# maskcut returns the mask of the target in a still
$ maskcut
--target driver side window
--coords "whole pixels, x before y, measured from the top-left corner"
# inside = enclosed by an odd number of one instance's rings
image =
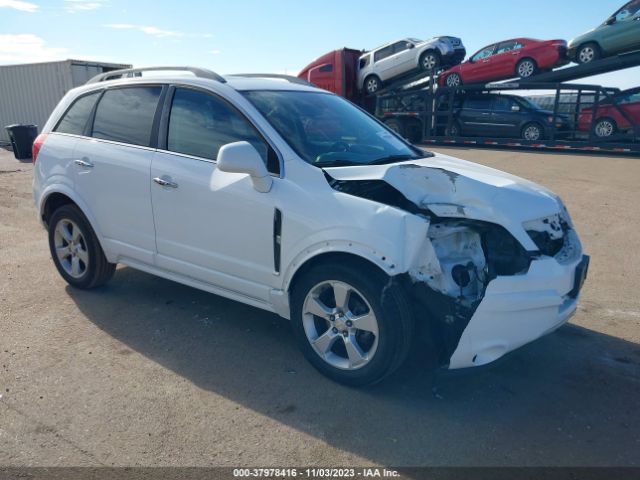
[[[492,44],[492,46],[487,47],[484,49],[475,54],[472,58],[473,61],[476,61],[492,56],[494,52],[496,46]]]

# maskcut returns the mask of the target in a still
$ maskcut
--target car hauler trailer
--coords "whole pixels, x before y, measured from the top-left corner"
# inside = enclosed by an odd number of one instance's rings
[[[462,144],[471,146],[500,145],[515,148],[547,148],[632,153],[640,151],[640,122],[637,116],[630,114],[627,107],[616,101],[615,95],[620,90],[596,85],[577,85],[566,82],[640,65],[640,51],[622,54],[581,65],[571,66],[532,76],[525,81],[515,80],[484,84],[469,84],[454,88],[437,87],[438,72],[418,72],[398,79],[373,95],[368,97],[356,89],[358,50],[341,49],[319,57],[300,73],[301,78],[342,96],[373,113],[390,127],[414,143],[447,144]],[[549,108],[550,124],[542,137],[535,140],[522,139],[520,135],[504,135],[497,127],[490,135],[462,136],[450,128],[457,120],[456,103],[471,95],[510,94],[529,96],[535,102],[537,95],[546,92],[554,108]],[[594,127],[605,107],[616,112],[617,117],[624,120],[626,128],[617,130],[612,134],[600,138],[596,133]],[[562,131],[558,131],[556,119],[569,117],[570,126],[563,125]],[[584,119],[590,116],[589,122]]]

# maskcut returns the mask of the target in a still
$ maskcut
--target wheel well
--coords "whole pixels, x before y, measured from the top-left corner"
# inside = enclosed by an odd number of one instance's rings
[[[348,265],[361,271],[366,270],[374,274],[379,274],[387,276],[387,273],[374,263],[367,259],[358,255],[341,252],[330,252],[320,254],[311,258],[298,268],[291,279],[287,287],[289,293],[295,286],[300,277],[319,265],[325,265],[331,263],[336,263],[342,265]]]
[[[582,43],[576,48],[575,53],[575,57],[573,58],[577,59],[579,51],[585,46],[588,45],[594,45],[599,53],[602,53],[602,48],[598,42],[596,41],[587,41]]]
[[[367,81],[372,78],[376,78],[380,84],[381,82],[380,78],[377,74],[371,73],[372,74],[368,74],[365,78],[364,81],[365,85]]]
[[[70,204],[78,206],[72,199],[65,195],[61,193],[52,193],[46,198],[42,214],[42,219],[48,226],[48,222],[54,212],[59,208],[64,205]]]

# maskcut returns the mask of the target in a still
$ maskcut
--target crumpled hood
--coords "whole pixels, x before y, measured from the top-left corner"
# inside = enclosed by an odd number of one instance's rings
[[[508,230],[529,250],[537,249],[522,226],[524,222],[550,216],[558,213],[562,210],[561,202],[557,196],[543,187],[513,175],[488,167],[441,154],[437,154],[433,157],[386,165],[326,168],[327,172],[332,177],[339,180],[384,180],[417,206],[427,208],[440,217],[451,217],[475,219],[502,225]]]

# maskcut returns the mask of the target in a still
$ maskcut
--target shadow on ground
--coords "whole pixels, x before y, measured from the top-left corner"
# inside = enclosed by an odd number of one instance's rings
[[[542,465],[632,465],[640,463],[640,348],[636,344],[571,325],[516,352],[492,366],[456,373],[442,371],[430,374],[421,368],[419,354],[398,374],[381,385],[359,391],[334,384],[311,368],[297,350],[288,322],[272,314],[130,269],[121,267],[109,285],[95,291],[66,290],[91,322],[129,347],[203,388],[214,392],[335,446],[380,463],[394,465],[497,464]],[[495,445],[511,445],[509,452]]]

